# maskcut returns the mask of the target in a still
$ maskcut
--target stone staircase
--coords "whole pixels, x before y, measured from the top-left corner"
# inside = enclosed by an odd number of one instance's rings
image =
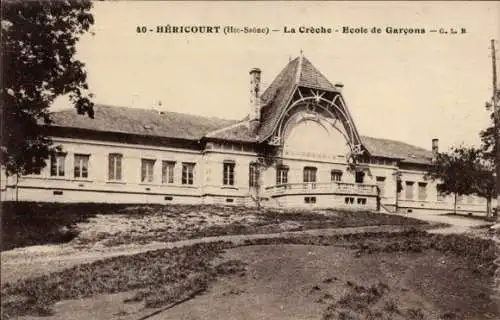
[[[380,208],[378,212],[383,213],[389,214],[393,214],[396,213],[396,210],[383,204],[380,204]]]

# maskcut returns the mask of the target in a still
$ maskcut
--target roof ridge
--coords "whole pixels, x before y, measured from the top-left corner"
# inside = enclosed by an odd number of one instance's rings
[[[167,114],[173,114],[186,116],[199,118],[219,120],[226,121],[240,121],[236,119],[231,119],[223,118],[215,116],[207,116],[196,114],[168,110],[162,109],[154,109],[141,107],[137,107],[117,105],[113,105],[94,103],[94,107],[102,108],[115,109],[120,109],[135,110],[155,112],[163,112]],[[63,109],[51,112],[54,113],[59,113],[72,111],[76,110],[73,108],[66,108],[68,109]]]
[[[269,96],[269,91],[271,91],[272,87],[284,77],[289,68],[293,68],[295,63],[299,63],[298,62],[299,57],[296,57],[287,63],[285,67],[283,67],[273,79],[262,93],[260,98],[267,97],[268,94]],[[265,104],[269,101],[264,101]]]

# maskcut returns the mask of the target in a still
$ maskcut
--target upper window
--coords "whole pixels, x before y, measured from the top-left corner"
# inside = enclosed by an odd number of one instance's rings
[[[223,185],[234,185],[234,172],[235,164],[236,163],[227,161],[223,163]]]
[[[165,184],[173,184],[174,182],[174,174],[175,162],[173,161],[162,161],[162,183]]]
[[[334,182],[340,182],[342,179],[343,172],[339,170],[332,170],[331,173],[331,181]]]
[[[258,187],[259,185],[259,171],[258,164],[254,163],[251,163],[249,167],[249,187]]]
[[[78,154],[74,154],[74,178],[77,179],[81,179],[88,178],[88,177],[89,155]]]
[[[303,176],[303,182],[305,183],[309,183],[316,182],[317,167],[304,167]]]
[[[108,179],[118,181],[122,179],[122,155],[120,154],[109,154],[108,163]]]
[[[61,177],[65,176],[65,165],[66,155],[62,153],[58,153],[56,154],[51,156],[50,161],[50,175],[53,176],[61,176]]]
[[[182,184],[189,185],[193,185],[194,183],[194,170],[195,164],[193,163],[183,163],[182,166]]]
[[[155,160],[149,159],[142,159],[141,162],[141,182],[153,182],[154,180],[154,168]]]

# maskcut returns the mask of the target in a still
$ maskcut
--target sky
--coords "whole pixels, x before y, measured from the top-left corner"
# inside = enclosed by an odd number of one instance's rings
[[[95,21],[91,34],[84,35],[78,44],[77,57],[86,64],[89,86],[96,103],[171,111],[241,120],[249,111],[249,70],[254,67],[261,68],[264,87],[269,84],[290,59],[303,53],[332,83],[340,82],[344,84],[343,94],[361,135],[398,140],[430,149],[432,138],[439,138],[442,152],[454,144],[476,145],[480,142],[478,132],[490,123],[484,104],[492,97],[492,63],[490,51],[490,39],[500,40],[500,2],[258,2],[187,2],[122,1],[118,2],[94,2],[93,14]],[[264,34],[181,34],[148,32],[136,33],[137,26],[155,30],[157,25],[195,25],[265,27],[281,31]],[[282,29],[302,26],[331,28],[341,30],[345,26],[356,28],[382,28],[382,34],[345,34],[341,32],[330,34],[285,34]],[[426,34],[387,34],[385,27],[400,28],[425,28]],[[428,31],[441,28],[467,29],[465,34],[441,34]],[[53,112],[68,107],[70,103],[61,97],[52,107]]]

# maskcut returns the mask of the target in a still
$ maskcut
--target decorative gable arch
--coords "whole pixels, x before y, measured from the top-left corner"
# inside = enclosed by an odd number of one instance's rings
[[[301,117],[318,122],[321,126],[329,126],[338,131],[343,135],[350,150],[351,155],[359,155],[363,152],[362,142],[353,120],[348,110],[345,102],[340,92],[327,91],[319,89],[300,86],[297,86],[289,102],[286,107],[282,109],[279,115],[268,141],[268,143],[274,146],[282,147],[291,123]]]

